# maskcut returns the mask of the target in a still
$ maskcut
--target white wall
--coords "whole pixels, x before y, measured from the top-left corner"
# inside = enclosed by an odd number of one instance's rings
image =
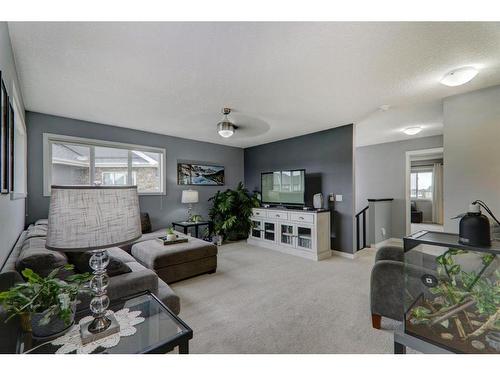
[[[470,202],[476,199],[481,199],[487,203],[497,217],[500,216],[500,85],[489,88],[447,98],[444,101],[444,209],[445,231],[458,232],[458,221],[453,221],[449,219],[466,210]]]
[[[24,229],[25,219],[25,199],[15,200],[11,200],[10,195],[0,195],[0,268],[6,258],[18,237],[19,233]],[[0,22],[0,69],[2,73],[2,78],[6,86],[9,96],[13,95],[13,84],[15,84],[18,94],[20,95],[20,88],[18,80],[7,26],[7,22]],[[19,98],[20,102],[24,112],[24,106],[21,98]]]

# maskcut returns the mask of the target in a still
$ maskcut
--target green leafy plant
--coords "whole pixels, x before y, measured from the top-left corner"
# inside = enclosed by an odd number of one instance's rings
[[[169,235],[174,235],[175,233],[173,228],[172,227],[168,227],[166,230],[166,234]]]
[[[214,232],[229,240],[238,240],[247,238],[252,225],[250,218],[252,215],[252,209],[259,206],[259,201],[256,193],[252,194],[245,188],[241,181],[235,190],[229,189],[223,192],[218,191],[215,195],[209,199],[212,203],[209,213],[210,219],[213,223]]]
[[[412,309],[411,314],[416,323],[433,325],[438,324],[448,327],[449,319],[453,320],[460,336],[463,340],[481,335],[488,329],[497,329],[500,319],[500,270],[495,270],[493,277],[487,278],[481,277],[496,257],[492,254],[485,254],[481,256],[482,267],[478,273],[473,271],[469,272],[463,271],[460,265],[456,263],[455,256],[468,253],[464,250],[451,248],[436,258],[438,274],[440,278],[437,286],[429,289],[431,293],[438,296],[440,303],[436,304],[428,300],[423,301],[431,309],[421,306],[417,306]],[[486,318],[477,329],[472,329],[472,324],[467,309],[473,309],[478,317]],[[467,333],[462,320],[466,322],[466,326],[471,330]]]
[[[92,276],[90,273],[78,274],[71,275],[62,280],[56,277],[61,270],[74,270],[74,265],[67,265],[55,269],[46,277],[42,277],[29,268],[22,271],[25,282],[17,284],[8,290],[0,293],[0,303],[9,314],[7,321],[17,315],[37,313],[45,313],[40,322],[41,325],[46,325],[56,316],[63,320],[67,324],[71,323],[73,313],[72,305],[77,301],[77,297],[80,292],[91,292],[86,284]]]
[[[193,222],[199,222],[203,220],[202,216],[198,214],[195,214],[191,216],[190,221]]]

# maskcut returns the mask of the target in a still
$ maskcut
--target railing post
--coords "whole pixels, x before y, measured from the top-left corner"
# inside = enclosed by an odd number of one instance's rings
[[[367,247],[366,242],[366,211],[367,210],[363,211],[363,248],[365,248]]]
[[[359,222],[359,216],[356,216],[356,228],[357,228],[356,232],[357,246],[357,250],[360,250],[360,239]]]

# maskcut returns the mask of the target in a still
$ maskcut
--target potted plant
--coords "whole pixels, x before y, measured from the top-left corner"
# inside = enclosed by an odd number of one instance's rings
[[[248,190],[244,187],[243,183],[240,182],[235,190],[229,189],[223,192],[218,191],[215,195],[209,199],[212,203],[209,213],[210,220],[213,222],[214,233],[218,236],[218,242],[222,243],[222,238],[232,241],[239,240],[247,238],[252,225],[250,218],[252,215],[252,209],[259,206],[259,201],[256,194],[250,194]]]
[[[190,221],[196,223],[197,223],[203,220],[202,216],[198,214],[194,214],[193,216],[192,214]]]
[[[66,265],[55,269],[46,277],[42,277],[29,268],[22,271],[25,282],[17,284],[8,290],[0,293],[0,303],[9,314],[7,321],[16,316],[20,316],[22,328],[26,331],[31,331],[35,337],[46,337],[53,336],[63,331],[73,324],[76,308],[78,293],[83,292],[90,292],[87,283],[93,275],[89,273],[71,275],[62,280],[56,277],[62,269],[67,271],[75,269],[73,265]]]
[[[177,239],[177,234],[176,236],[175,232],[172,227],[170,227],[166,229],[166,235],[167,241],[173,241]]]

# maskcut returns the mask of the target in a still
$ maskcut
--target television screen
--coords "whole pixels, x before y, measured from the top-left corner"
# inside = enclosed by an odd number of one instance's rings
[[[305,187],[305,170],[287,170],[264,173],[261,174],[261,185],[262,203],[275,204],[304,205]]]

